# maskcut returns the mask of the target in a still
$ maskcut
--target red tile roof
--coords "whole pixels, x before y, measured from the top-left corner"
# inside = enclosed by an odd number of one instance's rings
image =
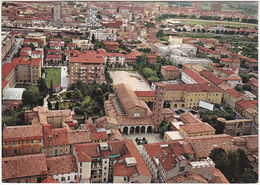
[[[46,147],[56,146],[63,145],[68,145],[69,143],[68,137],[67,130],[66,128],[56,128],[52,129],[50,124],[45,124],[41,127],[43,127],[44,145]],[[48,137],[51,136],[51,139]]]
[[[47,56],[46,54],[46,59],[50,59],[54,58],[57,59],[55,58],[61,59],[63,57],[59,54],[48,54]]]
[[[9,81],[2,81],[2,88],[4,88],[8,82]]]
[[[103,131],[105,132],[100,132],[91,134],[91,137],[92,141],[103,140],[107,140],[108,138],[107,132]]]
[[[137,172],[141,175],[143,175],[151,178],[151,177],[150,173],[145,164],[141,156],[135,146],[132,140],[125,140],[121,141],[113,141],[107,142],[108,146],[109,149],[104,151],[99,150],[99,153],[97,149],[99,147],[98,143],[78,144],[77,144],[73,146],[75,149],[78,160],[78,162],[91,162],[93,157],[103,157],[107,158],[111,155],[118,155],[122,157],[135,157],[136,161],[137,161],[136,168]],[[120,168],[114,168],[114,173],[116,174],[120,173]],[[122,172],[125,173],[127,172]]]
[[[174,164],[176,164],[176,158],[184,153],[188,153],[189,155],[193,155],[195,154],[190,143],[183,140],[184,141],[175,141],[169,142],[157,143],[145,144],[144,147],[148,154],[152,160],[155,165],[156,163],[155,158],[157,157],[163,168],[165,172],[169,171],[174,168],[175,168]],[[161,147],[163,145],[166,147]],[[174,153],[174,158],[173,156]]]
[[[252,77],[252,78],[249,79],[250,82],[253,86],[258,87],[258,80]]]
[[[180,115],[180,120],[184,122],[186,124],[190,124],[203,123],[201,120],[191,113],[189,112],[187,112]]]
[[[42,58],[32,58],[32,60],[30,64],[32,66],[37,67],[41,66],[42,60]]]
[[[14,71],[14,66],[10,63],[4,63],[6,64],[2,64],[2,80],[4,80],[12,71],[13,69]]]
[[[44,54],[43,51],[37,50],[34,51],[33,50],[31,54],[34,55],[43,55]]]
[[[184,69],[183,68],[182,73],[184,73],[194,80],[198,83],[200,84],[208,82],[208,81],[203,78],[203,77],[199,75],[200,74],[194,71],[189,68],[185,68],[187,69]]]
[[[56,175],[70,173],[79,171],[78,170],[76,160],[74,156],[72,155],[63,155],[65,156],[60,156],[47,158],[47,159],[48,175]]]
[[[208,70],[204,70],[199,73],[204,77],[204,78],[208,80],[215,85],[219,85],[224,82],[222,81],[224,80],[222,80],[209,71]]]
[[[48,175],[47,178],[44,179],[40,182],[43,183],[58,183],[58,181],[53,179],[53,177]]]
[[[194,134],[204,132],[212,132],[216,130],[213,127],[206,123],[196,123],[194,124],[188,124],[180,125],[180,129],[181,128],[188,134]]]
[[[254,59],[248,58],[249,57],[239,55],[238,57],[241,59],[246,60],[248,62],[253,63],[257,63],[258,61]]]
[[[167,65],[169,66],[161,66],[163,67],[160,67],[166,71],[178,71],[180,70],[176,67],[172,65]]]
[[[195,151],[198,158],[204,158],[208,157],[208,156],[214,148],[222,148],[227,151],[228,150],[236,150],[239,148],[235,146],[233,142],[233,137],[225,134],[220,134],[218,135],[208,136],[194,137],[190,138],[191,143]]]
[[[216,71],[220,71],[220,72],[224,73],[229,76],[230,75],[234,74],[234,72],[229,70],[230,69],[219,68],[215,68]]]
[[[95,51],[91,50],[86,50],[82,52],[76,57],[70,57],[70,62],[73,63],[96,63],[103,64],[105,63],[104,58],[101,58],[103,57],[97,55]]]
[[[139,97],[154,97],[154,93],[156,92],[153,91],[135,91],[136,96]]]
[[[114,45],[119,46],[119,43],[118,42],[108,41],[103,41],[103,44],[106,45]]]
[[[36,154],[19,156],[11,157],[6,157],[2,158],[2,180],[13,179],[26,177],[47,175],[47,168],[46,159],[45,155],[42,153],[40,154]]]
[[[226,93],[230,95],[234,98],[238,98],[243,96],[243,94],[233,89],[229,89],[225,91]]]
[[[257,107],[258,103],[258,101],[256,100],[239,100],[241,101],[237,101],[236,104],[240,106],[241,108],[246,109],[250,107]]]
[[[221,92],[223,91],[219,89],[219,88],[212,84],[208,83],[205,83],[201,84],[167,84],[166,86],[166,90],[183,90],[189,92]]]
[[[221,62],[232,63],[240,63],[240,60],[233,58],[221,58]]]

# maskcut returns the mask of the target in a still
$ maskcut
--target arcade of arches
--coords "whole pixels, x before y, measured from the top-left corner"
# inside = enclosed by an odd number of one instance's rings
[[[127,135],[132,134],[147,133],[152,133],[154,129],[153,127],[155,126],[151,125],[153,126],[149,125],[136,125],[138,126],[134,125],[136,126],[123,126],[121,132],[121,133],[125,134],[129,134]]]

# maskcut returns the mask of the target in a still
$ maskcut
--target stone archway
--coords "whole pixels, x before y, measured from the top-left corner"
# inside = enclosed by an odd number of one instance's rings
[[[128,134],[128,127],[127,126],[123,128],[123,134]]]
[[[145,133],[146,128],[144,127],[146,126],[142,126],[141,129],[141,133]]]
[[[140,127],[138,125],[135,130],[135,133],[138,133],[136,134],[140,133]]]
[[[131,126],[130,129],[130,134],[134,134],[135,129],[134,126]]]
[[[147,131],[147,133],[152,133],[152,126],[148,126]]]

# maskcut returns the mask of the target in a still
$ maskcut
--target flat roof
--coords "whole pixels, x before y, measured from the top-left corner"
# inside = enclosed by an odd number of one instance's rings
[[[27,89],[23,88],[8,88],[5,93],[3,99],[4,100],[22,100],[22,98],[23,92]]]
[[[178,131],[168,131],[164,133],[167,134],[171,139],[172,140],[178,140],[185,139],[182,134]]]

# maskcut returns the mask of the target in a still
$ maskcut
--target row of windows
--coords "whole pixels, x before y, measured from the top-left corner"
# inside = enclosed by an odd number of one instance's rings
[[[26,148],[25,151],[26,154],[37,152],[37,150],[34,151],[34,148]],[[21,150],[19,149],[13,149],[11,153],[11,154],[18,155],[16,154],[21,154]],[[42,152],[42,148],[41,147],[38,151],[38,152]],[[5,154],[8,155],[8,150],[5,150]]]
[[[64,182],[66,180],[65,177],[62,177],[61,180],[62,181]],[[77,179],[77,175],[75,175],[74,177],[75,181]],[[67,178],[68,182],[70,180],[70,176],[68,176]]]
[[[37,140],[25,140],[25,144],[34,144],[35,141],[37,141]],[[21,141],[12,141],[12,145],[20,145],[21,143]],[[41,138],[40,140],[38,140],[38,143],[42,143],[42,142]],[[4,142],[4,145],[8,145],[8,142]]]

